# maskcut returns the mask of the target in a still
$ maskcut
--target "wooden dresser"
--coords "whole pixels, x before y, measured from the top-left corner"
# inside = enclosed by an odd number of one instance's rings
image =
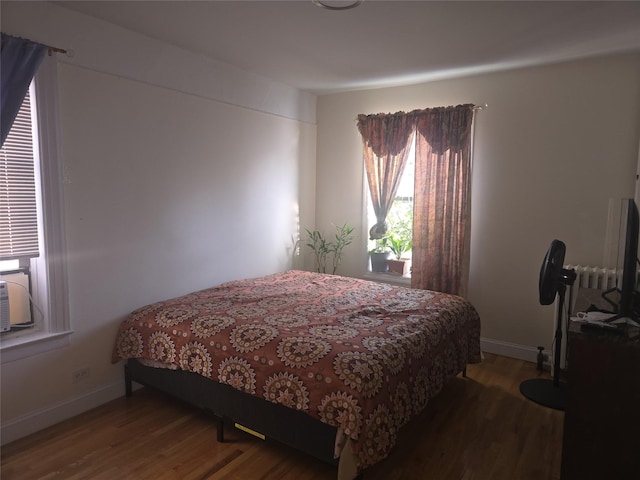
[[[640,340],[608,332],[582,331],[580,326],[573,323],[569,326],[567,373],[567,400],[565,412],[561,480],[586,480],[591,479],[640,480]]]

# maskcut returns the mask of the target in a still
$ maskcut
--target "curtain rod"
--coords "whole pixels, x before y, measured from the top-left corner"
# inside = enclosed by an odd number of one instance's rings
[[[55,47],[47,45],[44,46],[48,49],[48,55],[50,56],[54,53],[61,53],[67,55],[68,57],[72,57],[74,53],[73,50],[68,50]]]
[[[472,110],[475,112],[476,111],[481,110],[485,110],[488,108],[488,104],[486,103],[479,105],[473,104]],[[355,120],[357,123],[358,119],[358,116],[356,116]],[[403,112],[396,112],[399,113],[405,113]]]
[[[32,40],[2,32],[2,34],[13,38],[25,40],[39,45],[47,48],[47,53],[49,57],[54,53],[61,53],[66,55],[70,57],[74,56],[74,50],[69,50],[63,49],[49,45],[45,44]]]

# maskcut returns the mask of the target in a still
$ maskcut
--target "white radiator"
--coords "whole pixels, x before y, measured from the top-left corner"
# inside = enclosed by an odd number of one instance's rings
[[[563,316],[560,369],[566,368],[566,345],[567,333],[566,329],[568,320],[567,315],[574,316],[577,314],[576,307],[580,289],[591,289],[605,291],[613,288],[622,283],[622,269],[617,269],[593,266],[573,265],[567,264],[562,267],[568,270],[574,269],[576,273],[576,278],[572,286],[568,287],[565,296],[565,309]],[[558,318],[557,311],[558,297],[554,303],[554,318],[553,335],[555,336]],[[551,367],[551,372],[553,372],[554,355],[550,355]],[[577,305],[579,308],[585,305]],[[553,344],[555,346],[555,338]]]
[[[584,288],[589,288],[601,290],[607,290],[615,287],[622,282],[622,270],[610,268],[575,265],[568,264],[563,267],[566,269],[571,269],[575,270],[577,276],[573,288],[573,292],[576,293],[579,287]]]

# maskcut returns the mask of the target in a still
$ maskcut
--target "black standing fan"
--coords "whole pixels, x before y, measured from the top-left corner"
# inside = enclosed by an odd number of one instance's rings
[[[566,250],[565,244],[559,240],[553,240],[546,254],[541,267],[539,282],[539,288],[540,304],[549,305],[555,301],[556,295],[559,295],[557,323],[555,335],[554,368],[553,380],[549,379],[532,379],[522,382],[520,386],[521,393],[527,398],[542,405],[559,410],[564,410],[566,397],[565,386],[559,380],[560,370],[561,348],[564,302],[567,285],[572,285],[576,277],[575,271],[562,268]]]

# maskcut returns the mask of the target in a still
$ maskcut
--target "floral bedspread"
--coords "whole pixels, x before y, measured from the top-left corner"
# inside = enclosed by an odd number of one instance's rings
[[[425,407],[429,399],[438,393],[447,379],[458,374],[467,364],[480,362],[480,321],[475,309],[464,299],[443,293],[405,288],[352,278],[298,271],[290,271],[253,279],[235,281],[170,300],[149,305],[135,311],[120,325],[113,352],[113,361],[131,358],[141,358],[195,372],[253,395],[299,410],[340,429],[349,437],[359,468],[364,468],[385,458],[395,443],[398,429]]]

